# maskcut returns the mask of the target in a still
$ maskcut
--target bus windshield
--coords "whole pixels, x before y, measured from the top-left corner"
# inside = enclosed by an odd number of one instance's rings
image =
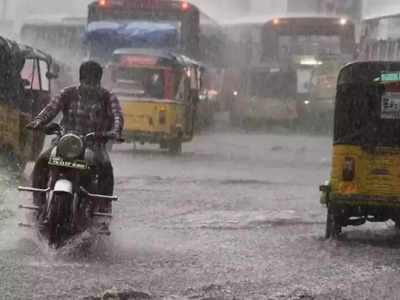
[[[279,57],[284,56],[286,51],[291,55],[310,55],[333,54],[341,54],[341,47],[340,36],[335,35],[331,36],[317,35],[283,35],[278,38],[279,48]]]
[[[92,23],[128,23],[132,24],[126,28],[128,32],[124,37],[124,41],[129,40],[144,33],[149,31],[149,24],[152,29],[157,28],[159,31],[161,24],[170,25],[175,28],[169,30],[163,29],[162,34],[157,33],[152,35],[152,39],[162,38],[170,41],[171,32],[175,29],[174,35],[177,36],[174,40],[177,50],[190,57],[198,58],[199,52],[199,36],[200,32],[199,11],[194,5],[188,4],[182,7],[180,1],[162,1],[122,0],[120,1],[107,1],[105,6],[96,1],[89,5],[88,18],[88,30]],[[158,44],[154,45],[122,45],[122,47],[141,47],[160,48]],[[149,37],[145,36],[135,40],[147,41]],[[113,43],[116,47],[121,48],[121,46]]]
[[[116,20],[114,21],[98,21],[90,23],[87,27],[84,38],[89,45],[91,57],[102,61],[106,61],[112,55],[113,51],[119,48],[147,48],[166,49],[174,51],[179,47],[180,41],[181,23],[173,21],[169,22],[138,20],[132,20],[120,21]]]
[[[354,24],[345,19],[331,18],[313,18],[297,18],[277,19],[264,25],[262,36],[262,57],[265,59],[285,59],[295,56],[341,55],[354,55],[355,43]]]

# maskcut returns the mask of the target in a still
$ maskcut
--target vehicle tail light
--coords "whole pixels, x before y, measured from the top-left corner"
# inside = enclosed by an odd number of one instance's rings
[[[181,3],[181,9],[184,10],[185,10],[189,9],[190,5],[187,1],[183,0]]]
[[[355,174],[355,159],[352,157],[345,157],[344,165],[343,170],[343,180],[346,181],[350,181],[354,180]]]
[[[167,119],[167,115],[166,110],[161,110],[159,113],[159,124],[166,124]]]

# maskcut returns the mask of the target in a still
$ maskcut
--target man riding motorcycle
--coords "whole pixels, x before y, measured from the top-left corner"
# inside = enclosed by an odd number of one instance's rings
[[[50,102],[38,115],[34,120],[27,125],[27,128],[36,129],[51,122],[61,111],[63,115],[61,125],[66,131],[84,135],[90,132],[95,132],[99,134],[104,134],[113,139],[120,139],[123,126],[123,115],[119,101],[116,96],[107,90],[101,87],[101,80],[103,72],[102,68],[97,62],[91,61],[83,63],[80,67],[79,73],[80,77],[80,85],[65,88],[59,95],[53,98]],[[105,142],[95,146],[96,158],[99,177],[99,184],[100,190],[96,192],[105,195],[113,195],[114,183],[113,168],[109,156],[107,152]],[[42,189],[47,187],[49,173],[49,167],[48,163],[53,146],[42,153],[36,163],[33,172],[33,187]],[[34,205],[41,207],[45,206],[46,197],[41,193],[34,193]],[[99,212],[104,213],[111,213],[111,201],[100,201]]]

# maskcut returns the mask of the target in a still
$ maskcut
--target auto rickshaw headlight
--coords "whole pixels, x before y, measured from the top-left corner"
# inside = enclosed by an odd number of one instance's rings
[[[355,174],[355,159],[352,157],[345,157],[343,169],[343,180],[346,181],[350,181],[354,180]]]
[[[78,136],[74,134],[65,134],[60,140],[57,147],[59,153],[62,158],[69,160],[74,159],[78,157],[82,154],[84,146],[83,143],[82,139]]]

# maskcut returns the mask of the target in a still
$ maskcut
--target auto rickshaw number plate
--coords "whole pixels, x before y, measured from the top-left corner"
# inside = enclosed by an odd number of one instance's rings
[[[381,107],[381,118],[384,119],[400,119],[400,93],[398,92],[387,92],[382,96]]]
[[[400,80],[400,73],[398,72],[394,73],[385,73],[381,74],[381,81],[396,81]]]

